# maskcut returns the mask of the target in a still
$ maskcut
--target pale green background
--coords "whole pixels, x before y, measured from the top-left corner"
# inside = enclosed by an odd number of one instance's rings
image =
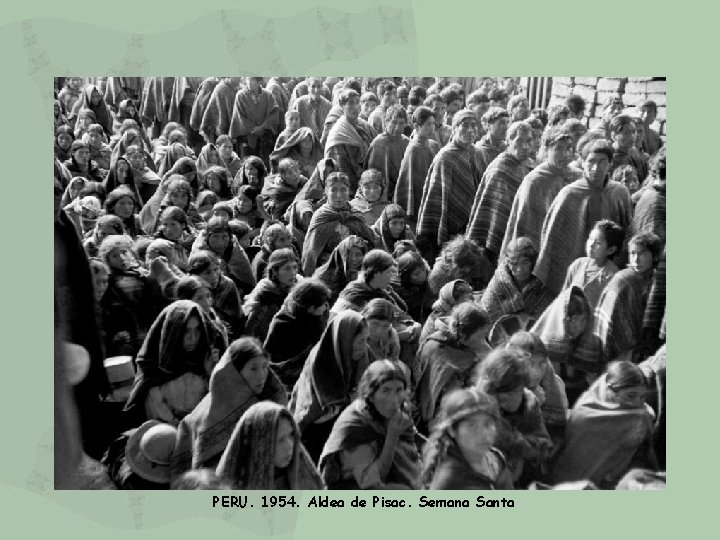
[[[524,2],[424,2],[405,0],[360,3],[287,0],[282,2],[201,0],[193,3],[137,1],[102,3],[84,0],[68,2],[23,2],[4,11],[0,25],[0,48],[3,58],[2,98],[4,129],[0,130],[3,152],[3,375],[1,383],[4,452],[0,479],[1,531],[16,535],[115,538],[134,530],[137,537],[205,537],[219,533],[253,537],[274,534],[286,538],[383,538],[392,534],[415,538],[453,538],[498,532],[511,539],[522,533],[534,536],[600,538],[711,536],[713,508],[717,439],[713,384],[717,379],[718,352],[705,338],[714,336],[716,291],[711,285],[719,267],[716,244],[703,238],[718,228],[711,220],[717,213],[716,129],[717,106],[716,13],[699,12],[692,1],[674,3],[600,1],[584,10],[580,1]],[[52,264],[50,174],[52,75],[229,75],[242,73],[269,75],[486,75],[667,76],[670,106],[671,198],[669,301],[670,354],[669,489],[661,493],[607,493],[513,492],[515,510],[347,510],[262,513],[256,509],[233,513],[211,509],[209,493],[52,493]]]

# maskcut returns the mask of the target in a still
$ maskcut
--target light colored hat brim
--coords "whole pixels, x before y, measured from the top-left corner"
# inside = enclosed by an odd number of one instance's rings
[[[126,447],[125,457],[128,465],[132,471],[144,479],[153,482],[164,484],[169,483],[170,479],[170,464],[164,465],[155,464],[145,457],[141,451],[140,444],[143,436],[150,428],[163,424],[156,420],[149,420],[141,425],[129,438]]]

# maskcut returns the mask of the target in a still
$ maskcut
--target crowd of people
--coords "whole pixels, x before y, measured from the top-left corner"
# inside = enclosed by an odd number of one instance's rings
[[[54,108],[56,419],[56,487],[139,489],[656,489],[665,486],[665,221],[666,143],[652,128],[658,107],[651,100],[627,109],[618,93],[607,100],[600,125],[589,130],[583,98],[572,94],[563,103],[532,109],[518,78],[309,78],[72,77],[56,79]]]

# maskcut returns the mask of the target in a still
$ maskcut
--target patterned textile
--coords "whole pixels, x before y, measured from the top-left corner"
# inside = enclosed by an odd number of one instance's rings
[[[497,145],[493,144],[489,134],[486,134],[474,145],[480,152],[485,163],[489,164],[499,155],[506,150],[506,145],[504,141],[502,141]]]
[[[648,188],[644,190],[636,206],[633,218],[629,228],[627,236],[630,237],[642,232],[650,232],[656,234],[664,241],[666,237],[666,188],[665,181],[655,180]]]
[[[485,311],[493,323],[503,315],[524,312],[536,318],[541,315],[554,299],[554,295],[545,287],[539,279],[534,276],[520,289],[505,264],[500,263],[493,277],[484,292],[479,302],[479,306]]]
[[[229,134],[231,121],[233,117],[233,106],[239,87],[238,83],[227,80],[221,80],[213,90],[203,114],[198,132],[212,143],[220,134]]]
[[[272,94],[262,88],[256,100],[249,89],[245,88],[237,92],[235,97],[231,121],[228,132],[231,139],[239,137],[244,137],[251,148],[255,148],[261,137],[250,132],[257,127],[262,127],[274,136],[278,133],[279,121],[279,109]]]
[[[414,222],[418,216],[424,186],[428,171],[435,156],[440,150],[439,144],[434,140],[420,141],[416,139],[412,139],[407,146],[401,162],[394,194],[393,201],[405,209],[408,217]]]
[[[370,144],[376,136],[375,130],[363,120],[358,118],[356,124],[351,124],[343,114],[335,123],[329,132],[325,146],[325,157],[334,159],[338,165],[338,170],[347,174],[350,179],[351,187],[351,193],[355,191],[360,176],[364,169],[363,165]]]
[[[404,135],[392,138],[385,133],[381,133],[371,142],[366,159],[366,168],[379,170],[383,175],[386,186],[382,198],[386,200],[392,199],[395,189],[400,171],[400,166],[410,139]]]
[[[209,77],[202,81],[197,91],[192,107],[189,126],[193,131],[200,132],[203,117],[209,103],[215,87],[220,83],[220,79],[213,77]]]
[[[331,103],[321,95],[317,102],[313,101],[308,94],[297,99],[292,105],[292,109],[298,112],[300,116],[300,125],[311,129],[319,141],[323,132],[324,123],[332,107]]]

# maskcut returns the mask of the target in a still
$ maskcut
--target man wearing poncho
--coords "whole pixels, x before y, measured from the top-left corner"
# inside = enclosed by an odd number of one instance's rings
[[[325,120],[332,106],[330,102],[322,94],[323,83],[321,78],[311,77],[307,79],[309,94],[299,97],[292,105],[291,109],[297,111],[300,115],[300,122],[301,126],[310,128],[318,140],[321,137]]]

